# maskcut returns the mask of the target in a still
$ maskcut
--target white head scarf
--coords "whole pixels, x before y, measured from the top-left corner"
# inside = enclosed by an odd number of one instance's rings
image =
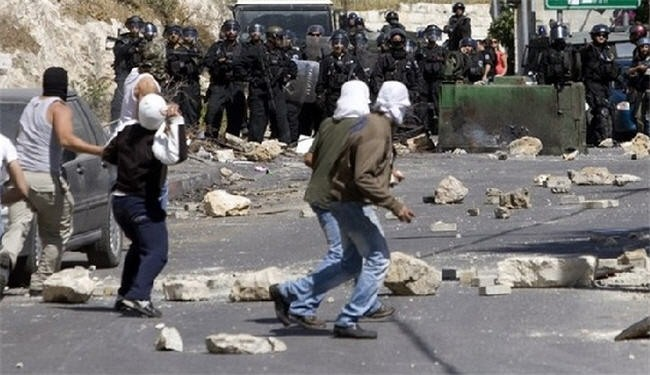
[[[336,120],[339,120],[343,118],[356,118],[366,115],[370,112],[369,107],[370,100],[369,89],[365,82],[357,80],[345,82],[341,88],[341,95],[337,102],[337,106],[332,117]]]
[[[389,117],[397,124],[402,124],[407,108],[411,105],[408,90],[403,83],[396,81],[385,81],[382,85],[379,91],[375,105],[375,109],[385,114]]]
[[[166,116],[165,112],[167,108],[167,103],[163,97],[155,93],[151,93],[144,96],[140,101],[138,107],[138,118],[141,126],[149,130],[158,130],[165,121]]]

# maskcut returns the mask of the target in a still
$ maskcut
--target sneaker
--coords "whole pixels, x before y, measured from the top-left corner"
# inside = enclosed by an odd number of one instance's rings
[[[361,321],[379,321],[384,320],[392,316],[396,310],[394,307],[382,304],[379,308],[372,313],[367,314],[360,318]]]
[[[334,338],[343,338],[366,339],[376,339],[378,335],[376,331],[366,330],[362,328],[357,324],[346,327],[334,326],[333,332]]]
[[[304,316],[292,314],[289,314],[289,318],[294,322],[307,329],[317,329],[326,328],[326,322],[317,318],[316,316]]]
[[[137,314],[142,317],[158,318],[162,317],[161,311],[154,307],[151,301],[145,300],[136,300],[122,299],[121,303],[123,304],[125,308],[122,312],[132,312]]]
[[[128,308],[124,302],[124,297],[119,295],[118,295],[114,304],[113,309],[116,311],[121,312],[127,310]]]
[[[275,306],[275,312],[276,316],[284,326],[288,326],[292,323],[288,312],[290,306],[285,301],[279,289],[278,284],[274,284],[269,287],[269,294],[272,301],[273,299]]]

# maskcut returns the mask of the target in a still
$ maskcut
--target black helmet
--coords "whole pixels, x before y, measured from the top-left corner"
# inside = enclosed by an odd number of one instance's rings
[[[348,22],[350,20],[355,20],[359,17],[357,13],[352,12],[347,15]]]
[[[264,26],[256,23],[248,26],[247,31],[250,34],[255,33],[264,34],[265,30]]]
[[[556,24],[551,28],[550,35],[550,39],[553,41],[566,39],[569,35],[569,30],[567,25],[563,24]]]
[[[428,25],[425,30],[424,30],[422,35],[424,39],[428,42],[438,41],[442,39],[442,35],[443,31],[436,25]]]
[[[225,33],[226,32],[230,31],[239,32],[240,30],[240,26],[239,22],[233,19],[229,19],[225,21],[224,21],[221,27],[220,31]]]
[[[358,16],[355,22],[355,26],[365,27],[365,22],[364,18]]]
[[[266,35],[267,39],[273,38],[274,39],[281,39],[284,35],[284,31],[282,27],[275,25],[273,25],[268,27],[266,31]]]
[[[285,40],[294,41],[296,40],[296,33],[288,29],[286,30],[285,30],[283,35]]]
[[[310,25],[307,30],[307,34],[311,36],[322,36],[325,32],[325,30],[323,26],[319,24],[314,24],[316,25]]]
[[[158,32],[157,27],[153,24],[154,23],[148,22],[144,24],[143,29],[143,36],[149,40],[153,39],[157,34]]]
[[[407,37],[405,31],[400,28],[394,28],[392,29],[391,29],[388,35],[388,38],[391,39],[395,36],[397,35],[401,36],[402,41],[406,41]]]
[[[460,2],[456,2],[452,7],[452,12],[454,12],[455,13],[458,9],[465,10],[465,6],[464,3]]]
[[[399,17],[396,11],[390,11],[386,13],[385,18],[386,22],[391,23],[399,21]]]
[[[125,24],[126,27],[129,28],[132,26],[138,26],[140,29],[144,23],[144,22],[141,17],[137,16],[138,15],[134,15],[126,19]]]
[[[173,33],[177,34],[178,36],[182,35],[182,27],[179,25],[175,24],[171,24],[165,26],[163,34],[164,37],[167,37]]]
[[[196,28],[192,26],[187,26],[182,29],[182,36],[185,38],[196,40],[198,37],[198,32]]]
[[[342,44],[346,49],[349,45],[349,39],[345,33],[343,32],[336,32],[331,36],[330,40],[330,44],[333,46],[337,44]]]
[[[603,24],[597,24],[593,26],[590,32],[590,34],[593,38],[594,35],[600,34],[604,34],[608,35],[610,32],[609,28],[607,25]]]
[[[476,42],[471,38],[467,37],[462,39],[461,39],[459,43],[459,48],[469,46],[473,48],[476,48]]]

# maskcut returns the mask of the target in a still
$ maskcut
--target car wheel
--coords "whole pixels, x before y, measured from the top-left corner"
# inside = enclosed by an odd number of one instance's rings
[[[41,242],[38,233],[37,221],[34,219],[31,224],[29,233],[25,239],[23,249],[17,259],[16,264],[10,276],[8,283],[8,287],[29,287],[31,276],[36,271],[38,258],[42,248]]]
[[[89,264],[94,265],[98,268],[109,268],[118,266],[120,262],[122,247],[122,232],[113,215],[111,205],[109,200],[108,218],[102,229],[101,239],[89,246],[87,253]]]

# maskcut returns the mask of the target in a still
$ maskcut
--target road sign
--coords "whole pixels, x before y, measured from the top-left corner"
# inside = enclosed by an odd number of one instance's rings
[[[545,0],[545,9],[558,10],[578,10],[601,9],[636,9],[639,5],[639,0]]]

